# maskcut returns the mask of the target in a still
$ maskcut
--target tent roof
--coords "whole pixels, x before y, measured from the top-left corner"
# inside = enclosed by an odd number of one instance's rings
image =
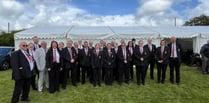
[[[160,33],[151,30],[145,27],[141,26],[112,26],[111,28],[114,32],[116,34],[122,38],[139,38],[154,37],[158,37],[158,34]]]
[[[192,38],[197,36],[200,34],[204,37],[209,37],[209,26],[191,26],[171,27],[172,26],[164,27],[153,27],[133,26],[45,26],[41,26],[39,27],[34,27],[20,32],[15,34],[15,39],[30,39],[34,36],[38,36],[40,38],[51,39],[62,38],[81,39],[98,39],[117,38],[144,38],[151,37],[155,38],[159,37],[168,38],[172,36],[176,36],[178,38]]]
[[[182,26],[182,28],[187,30],[195,32],[202,35],[200,36],[202,37],[209,37],[209,26]]]
[[[73,26],[69,32],[68,34],[68,38],[77,39],[83,39],[81,38],[88,39],[104,39],[109,37],[114,34],[108,26]]]
[[[170,38],[172,36],[176,36],[178,38],[190,38],[194,37],[198,35],[198,33],[184,29],[180,27],[149,27],[150,29],[155,31],[159,33],[161,37]]]
[[[15,34],[15,39],[24,39],[28,38],[28,39],[33,37],[34,36],[38,36],[40,38],[48,38],[46,39],[55,38],[59,38],[66,37],[66,35],[71,26],[41,26],[39,27],[34,27],[23,31]]]

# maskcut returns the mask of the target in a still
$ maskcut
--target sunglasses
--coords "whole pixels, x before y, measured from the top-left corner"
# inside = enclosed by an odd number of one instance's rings
[[[29,45],[22,45],[23,47],[27,47]]]

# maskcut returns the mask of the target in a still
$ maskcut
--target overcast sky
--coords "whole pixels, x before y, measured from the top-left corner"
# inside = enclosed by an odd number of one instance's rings
[[[111,26],[132,26],[136,25],[141,26],[173,26],[175,16],[177,19],[177,25],[181,25],[187,20],[193,17],[203,14],[209,15],[209,0],[0,0],[0,22],[1,20],[0,30],[6,30],[8,22],[10,22],[11,28],[12,30],[26,28],[35,26],[46,25],[88,25],[95,26],[99,25],[102,26],[106,25]]]

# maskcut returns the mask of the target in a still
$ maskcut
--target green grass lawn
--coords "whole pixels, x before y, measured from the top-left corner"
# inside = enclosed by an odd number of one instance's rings
[[[115,82],[113,86],[105,86],[103,82],[102,87],[98,87],[94,88],[91,84],[87,83],[84,85],[78,84],[78,87],[73,87],[70,82],[66,90],[61,89],[60,93],[50,94],[45,90],[43,94],[40,94],[36,91],[31,90],[30,95],[30,103],[187,103],[209,103],[209,75],[202,75],[195,67],[181,66],[181,84],[179,85],[174,84],[170,84],[169,79],[169,68],[167,68],[167,74],[165,84],[156,84],[156,69],[155,72],[155,80],[150,80],[148,73],[146,80],[146,86],[140,86],[136,85],[136,79],[128,85],[124,83],[121,87]],[[14,85],[14,81],[11,78],[11,69],[6,71],[0,71],[0,103],[9,103],[12,93]]]

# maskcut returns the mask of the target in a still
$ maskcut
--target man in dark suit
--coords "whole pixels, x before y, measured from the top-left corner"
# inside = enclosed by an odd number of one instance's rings
[[[12,73],[12,77],[15,81],[15,85],[12,98],[11,103],[17,103],[19,99],[20,94],[22,93],[21,100],[22,101],[28,102],[29,100],[29,95],[31,79],[33,72],[34,65],[34,61],[32,57],[27,51],[27,43],[23,41],[23,42],[20,43],[19,47],[21,48],[13,53],[12,52],[11,61]]]
[[[91,62],[91,51],[88,47],[88,43],[86,40],[84,43],[84,47],[81,51],[80,57],[81,61],[82,71],[81,69],[82,73],[82,83],[83,85],[86,81],[86,74],[88,70],[89,68],[90,70],[91,64],[90,60]]]
[[[74,48],[76,52],[77,55],[77,59],[75,61],[76,75],[76,82],[80,82],[80,72],[81,62],[80,64],[81,60],[80,57],[81,59],[80,53],[81,55],[81,50],[83,49],[79,49],[78,46],[78,42],[74,42]]]
[[[76,77],[77,72],[76,74],[75,61],[76,61],[78,56],[77,55],[75,48],[72,47],[73,42],[72,40],[68,40],[67,43],[67,48],[66,46],[63,50],[63,53],[64,57],[63,55],[64,69],[63,68],[64,76],[62,89],[63,87],[65,90],[67,83],[67,72],[68,74],[70,70],[71,71],[71,75],[72,83],[73,86],[77,86],[76,83],[76,79],[77,75]]]
[[[105,69],[105,75],[104,80],[106,85],[112,85],[113,81],[113,71],[115,67],[115,63],[116,57],[115,50],[111,48],[111,44],[109,42],[107,45],[107,48],[104,52],[103,59],[103,63],[104,61],[103,65]]]
[[[92,83],[93,83],[93,69],[91,65],[87,72],[87,76],[89,77],[89,82]],[[88,48],[90,49],[91,55],[92,53],[95,48],[93,46],[93,42],[91,41],[89,41],[89,45]]]
[[[156,53],[157,70],[157,79],[158,83],[164,83],[165,79],[166,73],[167,64],[169,63],[170,50],[169,49],[166,45],[166,44],[165,40],[161,40],[160,46],[161,44],[161,46],[157,48]]]
[[[148,55],[149,57],[147,49],[144,47],[143,42],[141,39],[138,43],[139,44],[138,47],[135,47],[134,52],[134,63],[136,66],[136,73],[137,81],[137,85],[140,85],[142,82],[142,85],[145,85],[145,80],[146,70],[148,63]]]
[[[119,81],[118,79],[119,85],[121,85],[124,80],[127,85],[128,83],[129,85],[130,75],[130,63],[132,59],[131,55],[128,49],[127,47],[126,49],[126,45],[124,41],[123,43],[122,41],[121,48],[118,48],[118,54],[117,52],[118,61],[119,69],[118,67]],[[123,81],[123,77],[125,74],[125,81],[124,79]]]
[[[95,46],[95,48],[92,53],[91,58],[91,64],[93,71],[93,84],[94,88],[98,83],[98,86],[101,86],[101,71],[103,64],[103,53],[100,49],[100,45],[98,42]]]
[[[169,63],[170,69],[170,81],[173,85],[174,81],[174,71],[175,69],[176,77],[176,83],[179,84],[180,82],[180,72],[181,58],[181,54],[182,50],[181,45],[176,43],[176,37],[172,36],[170,40],[172,41],[170,42],[172,43],[168,44],[168,46],[170,50],[170,61],[169,59],[170,65]]]
[[[152,44],[152,38],[148,38],[147,42],[148,40],[148,44],[147,44],[144,46],[148,51],[149,56],[148,61],[148,65],[150,65],[150,77],[153,81],[154,77],[154,73],[155,59],[156,45]],[[148,70],[148,67],[147,68]],[[147,70],[146,71],[147,73]]]

